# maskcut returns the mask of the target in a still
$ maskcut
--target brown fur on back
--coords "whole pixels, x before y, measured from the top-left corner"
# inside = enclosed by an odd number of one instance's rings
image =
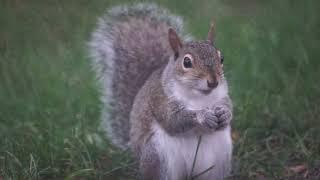
[[[111,118],[116,120],[119,123],[123,125],[115,131],[124,134],[128,134],[129,125],[128,121],[134,98],[147,79],[151,74],[153,72],[162,65],[167,63],[170,51],[167,39],[167,33],[168,25],[163,23],[159,24],[152,23],[151,19],[145,18],[147,19],[129,19],[129,21],[124,23],[118,23],[113,30],[114,30],[115,38],[114,48],[116,53],[113,80],[114,83],[111,90],[114,92],[114,103],[113,105],[114,109]],[[129,136],[127,136],[125,141],[129,141]]]
[[[101,100],[103,104],[102,115],[102,128],[105,129],[110,140],[116,145],[122,148],[128,148],[127,144],[129,140],[129,116],[132,106],[134,98],[149,76],[159,67],[167,63],[171,50],[168,40],[168,31],[169,27],[173,27],[182,37],[183,33],[183,24],[181,18],[171,14],[165,9],[153,4],[149,4],[139,3],[139,4],[119,6],[114,7],[107,11],[106,15],[99,18],[98,25],[89,42],[90,53],[94,70],[96,71],[97,77],[102,88],[102,96]]]

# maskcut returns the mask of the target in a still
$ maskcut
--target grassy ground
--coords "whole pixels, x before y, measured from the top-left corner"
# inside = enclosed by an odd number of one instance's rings
[[[88,39],[98,17],[108,7],[125,1],[91,0],[46,1],[34,0],[25,1],[19,0],[1,0],[0,5],[0,179],[73,179],[78,176],[87,179],[120,179],[124,171],[129,171],[135,167],[126,153],[120,152],[112,148],[99,130],[99,117],[100,107],[98,87],[95,82],[93,73],[90,69],[85,43]],[[320,76],[320,19],[319,2],[315,0],[303,1],[266,1],[248,0],[237,2],[229,0],[224,1],[160,0],[159,2],[174,12],[183,15],[191,32],[197,37],[201,38],[205,37],[211,17],[214,16],[217,22],[217,43],[224,53],[226,74],[229,81],[231,94],[235,105],[235,112],[233,124],[235,141],[234,160],[234,173],[238,176],[254,178],[266,177],[274,179],[287,178],[320,177],[320,84],[318,80]]]

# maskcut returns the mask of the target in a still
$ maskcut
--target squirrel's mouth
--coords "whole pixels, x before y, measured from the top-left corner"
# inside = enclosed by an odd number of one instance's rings
[[[213,89],[208,89],[204,90],[199,90],[201,93],[207,95],[211,93]]]

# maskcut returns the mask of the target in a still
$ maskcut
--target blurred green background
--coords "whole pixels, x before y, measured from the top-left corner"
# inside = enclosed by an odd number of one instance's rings
[[[52,1],[30,0],[0,0],[0,179],[131,179],[136,167],[128,154],[112,148],[99,129],[100,115],[99,89],[90,66],[86,44],[99,16],[110,6],[129,1],[103,0],[58,0]],[[246,0],[241,1],[223,0],[159,0],[158,3],[184,18],[188,29],[195,37],[202,39],[206,37],[210,20],[215,17],[217,28],[217,45],[225,55],[225,69],[235,109],[233,125],[234,147],[234,176],[237,180],[241,177],[255,179],[265,177],[270,179],[320,177],[320,80],[320,1],[314,0],[303,1],[285,0],[280,1]]]

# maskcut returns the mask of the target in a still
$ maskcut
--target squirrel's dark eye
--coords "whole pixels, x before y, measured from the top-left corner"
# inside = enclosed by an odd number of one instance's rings
[[[220,60],[220,61],[222,65],[224,61],[224,57],[221,53],[220,57],[221,55]]]
[[[184,60],[183,64],[185,68],[191,68],[192,67],[192,63],[190,58],[189,57],[185,57]]]
[[[192,60],[193,62],[192,58],[193,59],[191,55],[189,54],[188,54],[184,56],[183,63],[184,68],[192,68]]]
[[[220,62],[222,65],[224,61],[224,57],[219,49],[218,51],[217,49],[218,57],[220,57]]]

